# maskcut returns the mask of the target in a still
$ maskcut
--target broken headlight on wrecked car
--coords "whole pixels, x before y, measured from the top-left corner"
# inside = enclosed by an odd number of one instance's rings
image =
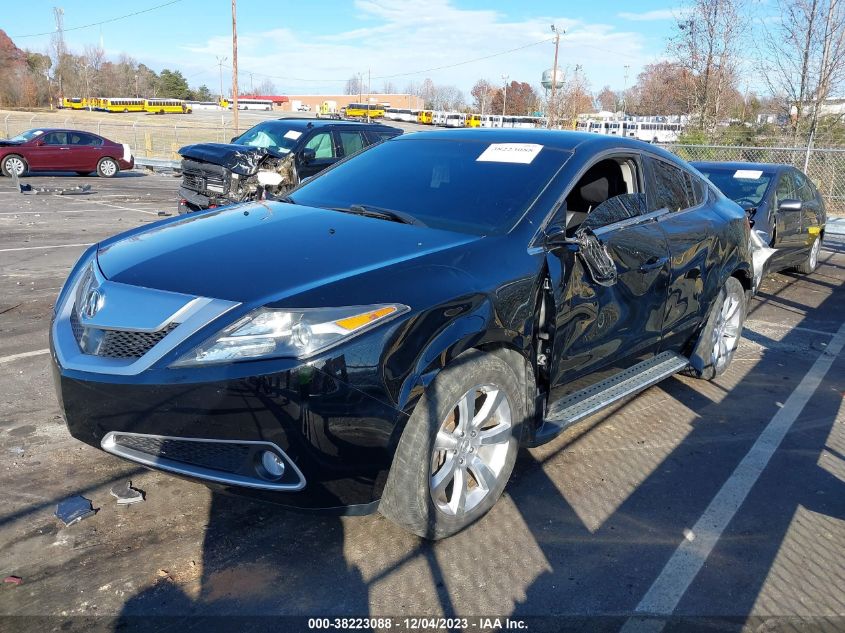
[[[280,357],[297,358],[306,358],[335,346],[409,310],[407,306],[399,304],[379,304],[381,305],[291,310],[260,308],[242,318],[176,361],[173,367],[188,366]]]

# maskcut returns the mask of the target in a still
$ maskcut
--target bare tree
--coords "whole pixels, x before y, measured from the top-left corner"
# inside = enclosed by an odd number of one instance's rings
[[[841,87],[845,78],[845,8],[842,0],[778,0],[779,21],[766,28],[761,52],[765,79],[772,94],[780,103],[783,113],[790,117],[794,140],[803,135],[812,138],[817,130],[824,100]]]
[[[620,94],[612,90],[609,85],[605,85],[596,97],[596,101],[601,109],[607,111],[615,112],[620,109],[622,99]]]
[[[496,88],[490,82],[485,79],[479,79],[474,85],[470,92],[473,99],[473,108],[480,113],[489,113],[491,110],[491,104]]]
[[[347,95],[351,95],[362,94],[364,90],[360,75],[356,73],[351,76],[347,81],[343,92]]]
[[[686,69],[687,88],[693,98],[691,112],[697,115],[701,129],[712,130],[725,113],[725,94],[735,85],[740,48],[747,29],[746,9],[745,0],[690,0],[687,12],[677,21],[675,34],[670,41],[669,48],[677,63]]]

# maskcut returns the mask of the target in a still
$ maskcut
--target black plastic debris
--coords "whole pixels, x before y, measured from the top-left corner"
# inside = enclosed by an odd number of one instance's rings
[[[21,194],[30,195],[44,194],[57,195],[78,195],[90,193],[92,186],[88,184],[80,186],[70,187],[34,187],[29,184],[20,184],[17,174],[12,174],[12,178],[13,186],[19,190]]]
[[[137,503],[144,501],[144,492],[140,490],[133,488],[130,481],[119,483],[112,487],[109,493],[116,498],[118,505],[127,505]]]
[[[96,513],[91,501],[78,494],[59,503],[56,510],[55,515],[58,518],[68,526],[72,525]]]

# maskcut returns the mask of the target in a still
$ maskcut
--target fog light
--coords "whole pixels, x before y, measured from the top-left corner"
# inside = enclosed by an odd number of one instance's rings
[[[261,465],[268,476],[272,478],[280,478],[284,473],[285,469],[285,465],[282,459],[275,453],[271,451],[263,451],[261,459]]]

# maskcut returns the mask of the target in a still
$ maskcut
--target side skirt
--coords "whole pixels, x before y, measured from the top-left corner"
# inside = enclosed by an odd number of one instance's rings
[[[687,358],[674,352],[659,353],[653,358],[633,366],[605,380],[563,398],[551,404],[547,414],[529,447],[539,446],[553,439],[563,431],[577,422],[624,398],[639,392],[686,368],[689,362]]]

